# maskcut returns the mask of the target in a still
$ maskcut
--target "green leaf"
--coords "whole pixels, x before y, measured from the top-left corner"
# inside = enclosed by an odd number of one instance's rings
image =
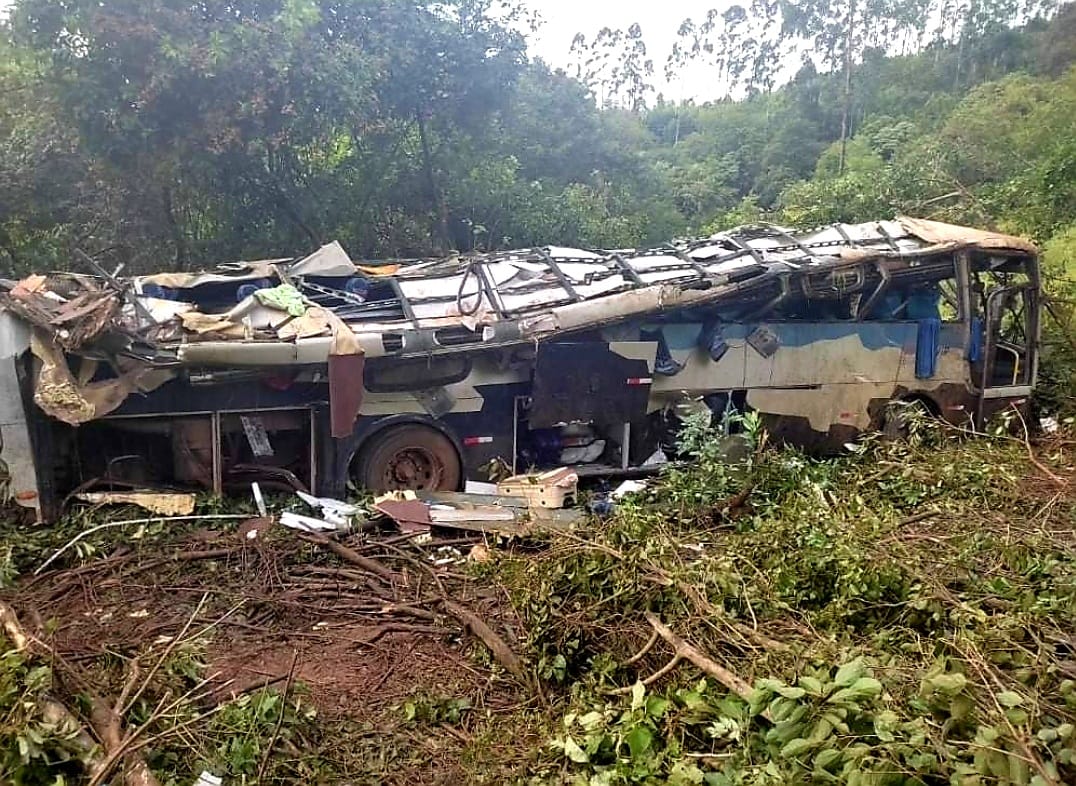
[[[668,786],[697,786],[703,783],[704,775],[699,767],[689,762],[678,762],[671,769],[667,781]]]
[[[967,683],[966,677],[962,674],[958,673],[943,673],[927,678],[924,682],[924,686],[931,691],[939,692],[948,695],[954,695],[964,690]]]
[[[786,758],[795,758],[805,753],[812,748],[814,743],[804,738],[795,738],[790,741],[781,748],[780,755]]]
[[[1021,725],[1027,722],[1029,717],[1028,713],[1021,708],[1010,708],[1005,710],[1005,715],[1010,724],[1017,725]]]
[[[638,725],[634,727],[625,735],[624,740],[628,746],[632,760],[639,760],[650,751],[653,739],[653,733],[646,725]]]
[[[882,690],[882,684],[876,679],[869,677],[861,677],[849,686],[836,692],[828,699],[828,703],[855,702],[860,699],[873,697],[879,695]]]
[[[959,695],[952,698],[950,702],[949,709],[950,716],[955,720],[963,720],[970,717],[971,713],[975,706],[973,699],[969,696],[965,695]]]
[[[842,754],[839,749],[828,748],[819,752],[814,759],[814,764],[816,769],[829,770],[841,761]]]
[[[833,682],[838,686],[842,688],[850,686],[857,680],[865,675],[866,668],[861,658],[858,658],[848,663],[843,665],[839,668]]]
[[[657,696],[652,695],[647,697],[645,709],[647,715],[653,718],[660,718],[668,709],[670,705],[670,701]]]
[[[588,732],[594,731],[601,726],[604,720],[603,714],[596,711],[592,711],[577,718],[578,723]]]
[[[997,701],[1004,707],[1009,708],[1021,706],[1024,700],[1020,694],[1012,691],[1004,691],[996,695]]]
[[[800,686],[806,690],[806,692],[813,696],[819,697],[825,694],[825,687],[821,680],[817,678],[809,676],[803,676],[798,681]]]

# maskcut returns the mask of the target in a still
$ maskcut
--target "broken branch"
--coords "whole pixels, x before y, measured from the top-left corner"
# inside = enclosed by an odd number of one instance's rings
[[[38,575],[63,554],[85,537],[103,529],[128,525],[134,525],[147,524],[168,521],[228,520],[250,518],[246,515],[232,514],[207,514],[194,516],[160,516],[148,518],[109,522],[90,528],[79,533],[58,550],[36,569],[33,575]]]
[[[303,533],[298,536],[304,540],[328,548],[344,560],[376,575],[387,583],[392,583],[397,579],[397,575],[376,560],[364,556],[343,544],[329,538],[313,533]]]
[[[523,677],[523,665],[519,657],[506,642],[472,611],[453,601],[444,598],[442,604],[448,614],[454,617],[459,621],[488,647],[497,662],[515,676]]]
[[[645,618],[658,635],[673,647],[675,658],[656,674],[662,676],[672,670],[678,660],[687,660],[707,674],[715,678],[730,691],[747,700],[752,692],[751,687],[742,679],[704,654],[679,636],[651,612],[645,612]],[[643,684],[649,684],[646,679]],[[653,678],[647,678],[652,682]]]

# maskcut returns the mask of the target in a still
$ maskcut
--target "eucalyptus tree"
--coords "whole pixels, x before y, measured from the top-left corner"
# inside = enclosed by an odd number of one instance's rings
[[[654,64],[648,53],[641,26],[634,22],[625,29],[603,28],[589,41],[583,33],[578,33],[571,44],[570,53],[574,61],[576,78],[588,86],[595,95],[600,107],[621,107],[637,113],[645,109],[648,96],[654,92],[653,82]]]

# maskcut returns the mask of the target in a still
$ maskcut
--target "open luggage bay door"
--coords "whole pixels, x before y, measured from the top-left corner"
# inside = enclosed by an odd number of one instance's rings
[[[529,414],[529,428],[546,428],[573,422],[595,422],[605,424],[632,423],[646,416],[658,342],[588,342],[542,343],[538,348],[532,392],[532,404]]]

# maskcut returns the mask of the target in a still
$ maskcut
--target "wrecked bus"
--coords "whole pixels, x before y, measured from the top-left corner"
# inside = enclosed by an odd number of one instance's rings
[[[43,520],[55,516],[69,495],[94,487],[238,490],[257,480],[263,487],[298,488],[337,498],[351,489],[459,489],[469,479],[486,480],[495,464],[510,472],[570,464],[580,476],[629,472],[669,456],[684,405],[720,413],[757,411],[773,437],[813,448],[840,445],[864,430],[884,427],[893,402],[916,401],[944,420],[977,427],[999,410],[1026,400],[1036,379],[1040,300],[1036,248],[1023,239],[903,216],[895,220],[794,231],[767,225],[738,228],[703,239],[639,251],[602,251],[552,247],[386,264],[355,264],[335,242],[302,259],[238,263],[202,273],[165,273],[120,279],[82,254],[88,272],[39,275],[0,284],[0,452],[3,495]]]

